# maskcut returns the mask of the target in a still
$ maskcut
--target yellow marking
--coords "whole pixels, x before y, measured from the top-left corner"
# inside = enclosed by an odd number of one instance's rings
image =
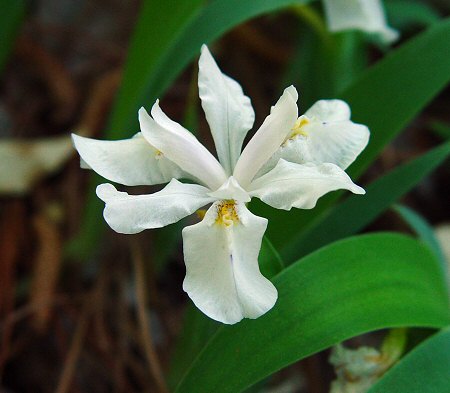
[[[203,220],[204,217],[206,213],[206,210],[204,209],[200,209],[196,211],[196,213],[199,219],[202,220]]]
[[[285,140],[281,146],[285,146],[288,142],[288,141],[293,140],[300,135],[306,137],[308,136],[308,133],[304,130],[304,126],[309,125],[310,121],[306,116],[302,116],[297,119],[297,120],[291,130],[291,132]]]
[[[155,158],[158,159],[162,158],[163,157],[163,153],[159,150],[156,149],[155,154]]]
[[[217,206],[217,213],[216,224],[223,225],[226,227],[228,227],[239,222],[239,217],[236,211],[235,204],[234,200],[227,200],[220,202]]]

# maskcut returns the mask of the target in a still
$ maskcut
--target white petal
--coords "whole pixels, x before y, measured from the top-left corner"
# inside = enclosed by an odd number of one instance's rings
[[[135,185],[150,185],[164,183],[169,181],[173,178],[179,178],[183,176],[182,170],[175,164],[162,155],[151,145],[143,138],[141,133],[137,133],[133,138],[129,139],[113,141],[105,141],[88,138],[72,134],[73,142],[81,158],[81,167],[92,169],[100,175],[111,181],[130,186]]]
[[[311,209],[315,206],[319,198],[329,192],[340,189],[346,189],[351,191],[356,194],[364,194],[365,192],[362,188],[354,184],[346,173],[340,168],[333,164],[319,164],[321,165],[307,164],[303,165],[289,162],[281,159],[274,169],[256,180],[251,184],[249,192],[251,196],[255,196],[271,206],[280,209],[289,210],[293,207],[305,209]]]
[[[250,318],[257,318],[271,309],[275,304],[277,297],[277,290],[270,281],[261,275],[257,260],[261,245],[262,238],[267,225],[267,220],[256,216],[247,210],[244,204],[234,204],[239,221],[226,226],[218,220],[218,211],[221,211],[221,202],[216,202],[210,208],[201,222],[195,225],[184,228],[183,233],[184,256],[186,265],[186,276],[182,286],[198,308],[212,319],[228,324],[235,324],[245,317]]]
[[[381,0],[324,0],[324,5],[328,29],[334,32],[351,29],[356,29],[371,33],[379,33],[386,43],[394,42],[399,36],[398,32],[387,25],[386,18]]]
[[[269,116],[265,120],[259,129],[247,145],[241,155],[235,167],[233,175],[245,189],[263,165],[277,150],[290,132],[296,121],[298,114],[297,103],[298,95],[296,89],[292,86],[286,88],[283,94],[278,101],[272,108]]]
[[[350,120],[351,112],[349,105],[344,101],[336,99],[332,99],[328,100],[320,100],[315,103],[304,113],[307,118],[314,118],[318,120],[327,122],[338,121]]]
[[[258,173],[258,177],[272,169],[281,158],[288,161],[302,164],[307,163],[319,164],[324,163],[332,163],[345,170],[352,163],[368,144],[370,133],[366,126],[350,122],[350,109],[344,101],[338,100],[320,100],[311,107],[305,114],[310,122],[302,127],[302,131],[307,135],[298,135],[282,144],[277,151]]]
[[[192,184],[183,184],[174,178],[164,189],[156,193],[148,195],[130,195],[125,192],[119,192],[112,184],[102,184],[97,187],[97,196],[105,202],[104,217],[107,222],[116,232],[128,234],[138,233],[146,229],[157,228],[174,223],[191,214],[201,207],[215,200],[206,194],[209,190],[203,186]]]
[[[235,178],[232,175],[219,189],[213,192],[208,193],[208,195],[217,199],[226,200],[236,200],[240,202],[245,202],[243,203],[249,202],[251,198],[247,192],[241,187]]]
[[[148,114],[143,107],[139,111],[139,119],[143,135],[147,141],[154,146],[168,158],[175,163],[183,170],[196,178],[212,189],[217,189],[227,178],[223,169],[219,163],[209,151],[188,131],[178,124],[169,119],[161,110],[157,100],[152,109],[153,120]]]
[[[236,81],[223,74],[217,65],[206,45],[202,45],[201,54],[199,61],[199,77],[198,81],[199,93],[204,111],[215,143],[219,159],[228,175],[231,174],[240,154],[243,141],[247,133],[252,127],[255,119],[255,115],[249,98],[244,95],[242,88]]]

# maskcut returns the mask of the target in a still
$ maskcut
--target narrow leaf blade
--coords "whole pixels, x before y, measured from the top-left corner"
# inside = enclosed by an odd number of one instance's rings
[[[178,387],[177,392],[209,391],[219,393],[240,391],[278,370],[298,360],[351,337],[373,330],[390,327],[419,326],[439,328],[449,323],[448,299],[440,267],[429,249],[413,239],[398,234],[372,234],[344,240],[324,248],[308,256],[286,269],[273,280],[279,292],[278,304],[269,313],[255,320],[247,320],[235,325],[222,327],[208,343]]]
[[[450,56],[442,55],[450,52],[450,18],[434,25],[389,54],[365,72],[339,97],[349,103],[352,110],[352,120],[367,125],[371,131],[371,139],[368,146],[349,169],[350,177],[357,178],[369,166],[382,150],[411,121],[417,116],[420,112],[450,81]],[[335,201],[336,197],[330,194],[330,197],[322,200],[314,210],[308,211],[293,210],[289,212],[279,212],[257,203],[254,211],[259,215],[268,217],[270,223],[267,234],[275,246],[279,249],[314,220]]]
[[[365,196],[353,195],[341,203],[333,207],[310,227],[295,237],[281,252],[282,257],[288,264],[294,260],[316,249],[333,241],[355,234],[369,224],[399,198],[410,190],[439,165],[450,155],[450,143],[445,143],[408,163],[404,164],[368,185]]]

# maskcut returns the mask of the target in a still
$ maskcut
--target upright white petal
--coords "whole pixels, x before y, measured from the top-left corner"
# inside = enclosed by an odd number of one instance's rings
[[[303,140],[306,144],[309,155],[306,159],[310,162],[317,163],[328,162],[336,165],[345,170],[366,147],[369,141],[370,133],[369,129],[365,125],[353,123],[348,117],[344,119],[333,119],[333,115],[328,107],[333,107],[335,102],[343,103],[343,101],[335,100],[322,100],[313,105],[310,110],[305,113],[306,116],[311,118],[311,122],[305,126],[305,131],[307,135]],[[320,116],[319,109],[323,107],[323,116]],[[329,114],[331,114],[330,118],[325,117]]]
[[[328,122],[341,121],[350,120],[351,115],[351,111],[349,105],[345,101],[337,99],[331,99],[327,100],[320,100],[315,103],[304,113],[307,118]]]
[[[72,133],[73,142],[81,158],[81,168],[91,168],[100,175],[111,181],[130,186],[135,185],[148,185],[159,184],[167,182],[174,178],[179,178],[183,176],[183,172],[178,166],[163,155],[143,138],[141,133],[137,133],[133,138],[129,139],[113,141],[103,141],[79,136]]]
[[[398,39],[399,33],[387,25],[385,14],[381,0],[324,0],[325,14],[329,30],[333,32],[352,29],[356,29],[371,33],[378,33],[386,43],[390,43]]]
[[[235,209],[226,217],[227,208],[224,202],[216,202],[210,208],[201,222],[195,225],[184,228],[183,233],[184,256],[186,265],[186,276],[182,286],[198,308],[212,319],[228,324],[235,324],[245,317],[250,318],[256,318],[265,313],[273,307],[277,298],[277,291],[271,282],[261,275],[257,260],[261,245],[262,238],[267,225],[267,220],[254,215],[242,204],[237,203],[229,209]]]
[[[309,209],[314,208],[319,198],[329,192],[340,189],[346,189],[351,191],[356,194],[364,194],[365,192],[362,188],[354,184],[346,173],[340,168],[333,164],[298,164],[289,162],[281,159],[273,170],[253,181],[249,189],[250,195],[257,197],[274,208],[289,210],[293,207],[305,209]]]
[[[284,90],[283,94],[275,105],[271,109],[271,113],[265,120],[259,129],[244,149],[235,167],[233,175],[243,188],[246,188],[263,165],[277,150],[290,132],[296,121],[298,114],[297,103],[298,95],[296,90],[292,85]]]
[[[209,151],[188,131],[178,124],[170,120],[162,113],[157,100],[152,109],[153,120],[148,114],[143,107],[139,111],[139,119],[143,135],[147,140],[167,157],[174,162],[184,171],[190,174],[213,190],[217,189],[227,178],[223,169],[219,163]]]
[[[305,124],[301,128],[301,135],[295,135],[285,141],[258,173],[258,177],[272,169],[280,159],[300,164],[309,163],[319,164],[324,163],[332,163],[345,170],[352,163],[368,144],[370,133],[366,126],[354,123],[350,119],[350,109],[344,101],[338,100],[319,100],[304,114]]]
[[[208,189],[202,186],[193,184],[183,184],[174,178],[163,190],[149,195],[130,195],[125,192],[120,192],[111,184],[102,184],[97,187],[97,196],[105,202],[104,217],[106,221],[116,232],[128,234],[132,234],[140,232],[146,229],[157,228],[174,223],[191,214],[201,207],[215,200],[207,195]]]
[[[252,127],[255,119],[255,115],[249,98],[244,95],[242,88],[239,83],[232,79],[222,73],[208,49],[206,45],[202,45],[201,54],[199,61],[199,76],[198,80],[199,92],[202,104],[216,147],[219,159],[227,174],[231,174],[241,152],[242,144],[247,133]]]

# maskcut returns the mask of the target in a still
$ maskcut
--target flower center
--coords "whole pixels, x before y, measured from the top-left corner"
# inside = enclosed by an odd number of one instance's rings
[[[228,227],[239,222],[239,217],[236,211],[235,204],[235,200],[225,200],[220,202],[217,206],[217,213],[216,224],[223,225],[226,227]]]
[[[310,121],[306,116],[302,116],[297,119],[297,120],[291,130],[291,132],[287,137],[283,143],[282,146],[286,145],[289,141],[293,140],[299,136],[299,135],[307,137],[308,133],[304,130],[304,127],[310,123]]]

